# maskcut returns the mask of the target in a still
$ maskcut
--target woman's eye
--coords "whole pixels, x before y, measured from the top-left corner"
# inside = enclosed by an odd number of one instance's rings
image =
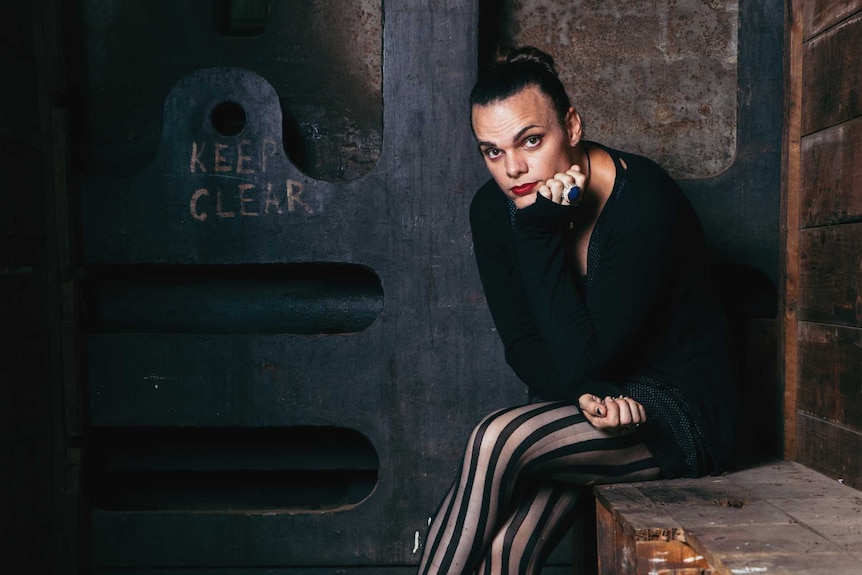
[[[528,147],[534,147],[538,146],[541,142],[541,137],[539,136],[531,136],[525,139],[525,146]]]
[[[501,155],[501,154],[500,150],[496,149],[486,149],[485,152],[486,157],[490,159],[495,159]]]

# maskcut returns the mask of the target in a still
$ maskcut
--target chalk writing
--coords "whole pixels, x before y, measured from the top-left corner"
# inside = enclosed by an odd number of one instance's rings
[[[280,190],[275,191],[269,182],[262,189],[250,183],[237,184],[232,188],[224,189],[218,186],[212,194],[208,188],[197,189],[190,198],[189,211],[192,217],[200,222],[207,221],[211,212],[220,218],[234,218],[238,214],[242,217],[256,217],[274,214],[292,213],[300,209],[309,214],[313,214],[313,209],[302,199],[303,183],[288,179]]]
[[[211,171],[220,174],[226,174],[230,173],[243,174],[266,173],[268,160],[276,155],[277,148],[276,141],[269,139],[264,139],[259,145],[255,145],[251,140],[245,139],[234,145],[217,142],[212,143],[212,152],[207,151],[206,142],[192,141],[189,168],[190,173],[207,173]]]
[[[189,213],[197,221],[205,222],[213,215],[221,220],[239,217],[255,217],[293,213],[299,211],[309,214],[314,213],[312,207],[303,199],[304,183],[289,179],[275,186],[270,182],[258,184],[248,182],[236,183],[236,175],[266,174],[268,161],[277,154],[277,145],[274,140],[264,139],[259,145],[247,139],[235,144],[192,141],[189,160],[189,173],[194,174],[207,174],[213,176],[227,176],[225,185],[198,188],[192,193],[189,203]]]

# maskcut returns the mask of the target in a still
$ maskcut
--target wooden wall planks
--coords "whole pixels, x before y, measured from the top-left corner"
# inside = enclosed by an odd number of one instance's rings
[[[799,256],[800,263],[799,284],[800,289],[798,319],[844,325],[862,325],[862,306],[859,301],[862,296],[862,270],[859,265],[862,242],[862,224],[846,224],[801,230]]]
[[[803,93],[802,128],[803,136],[850,119],[862,114],[862,52],[859,48],[862,43],[862,11],[848,20],[840,22],[805,44],[803,59]]]
[[[838,421],[862,430],[862,395],[860,391],[859,367],[862,363],[862,329],[803,322],[799,323],[799,364],[800,380],[798,392],[798,410],[832,421]]]
[[[862,1],[858,0],[811,0],[803,3],[802,14],[804,39],[807,40],[862,8]]]
[[[815,133],[803,139],[801,148],[800,227],[810,227],[826,224],[833,224],[857,220],[862,217],[862,194],[857,193],[862,187],[862,115],[849,121]]]
[[[857,459],[862,442],[862,316],[862,195],[862,53],[862,1],[801,0],[793,4],[794,15],[803,19],[790,29],[789,86],[802,89],[798,97],[792,89],[788,105],[786,142],[788,171],[785,182],[786,208],[787,283],[785,296],[786,338],[786,398],[793,401],[785,406],[785,416],[792,426],[786,430],[792,437],[794,452],[785,455],[854,487],[862,486],[862,466]]]

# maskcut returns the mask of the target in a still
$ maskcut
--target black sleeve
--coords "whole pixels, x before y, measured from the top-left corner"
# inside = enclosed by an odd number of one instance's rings
[[[498,189],[488,190],[483,189],[478,192],[471,205],[470,216],[474,253],[487,302],[499,336],[503,344],[507,362],[519,378],[535,392],[538,387],[560,387],[558,374],[528,305],[523,282],[517,264],[507,206],[503,198],[494,198],[492,194],[503,195]],[[563,397],[548,397],[548,399],[563,399]]]
[[[615,386],[601,382],[612,363],[631,360],[630,346],[637,345],[632,337],[645,331],[645,324],[670,277],[672,256],[671,246],[673,206],[641,206],[631,209],[615,205],[613,214],[602,222],[602,240],[600,261],[595,268],[586,301],[576,289],[565,257],[557,224],[561,210],[568,210],[538,195],[536,204],[518,211],[514,228],[514,242],[526,296],[519,306],[530,310],[544,347],[544,357],[539,360],[549,362],[560,376],[554,380],[542,379],[530,384],[534,391],[542,396],[576,398],[585,392],[601,396],[618,394]],[[511,353],[523,353],[520,348]]]

